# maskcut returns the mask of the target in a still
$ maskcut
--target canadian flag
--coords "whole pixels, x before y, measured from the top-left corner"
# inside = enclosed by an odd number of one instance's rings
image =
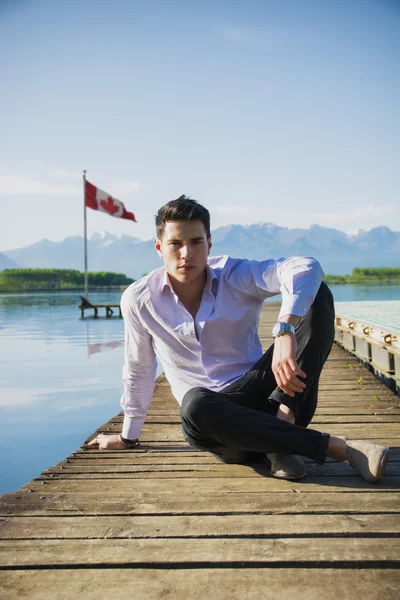
[[[95,210],[101,211],[106,213],[113,217],[131,220],[136,222],[134,214],[126,210],[124,204],[120,201],[114,198],[106,192],[98,188],[85,179],[85,200],[86,206]]]

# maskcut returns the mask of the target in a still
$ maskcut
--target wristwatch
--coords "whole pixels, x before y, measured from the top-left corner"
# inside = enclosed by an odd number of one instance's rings
[[[131,440],[129,440],[125,438],[120,434],[119,436],[120,440],[124,447],[128,449],[132,449],[136,448],[141,445],[140,444],[139,439]]]
[[[292,325],[288,323],[278,321],[274,326],[272,330],[272,337],[274,338],[279,337],[285,334],[286,333],[290,333],[295,334],[295,327]]]

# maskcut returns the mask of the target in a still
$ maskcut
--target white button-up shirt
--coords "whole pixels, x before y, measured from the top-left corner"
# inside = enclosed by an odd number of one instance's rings
[[[218,391],[237,380],[259,360],[263,353],[258,334],[259,317],[263,302],[266,298],[282,293],[282,303],[279,317],[290,314],[302,317],[307,313],[317,293],[324,274],[318,262],[310,257],[293,257],[287,259],[256,261],[221,256],[208,258],[207,277],[199,310],[194,320],[176,296],[164,267],[157,269],[128,287],[122,295],[121,306],[125,328],[125,362],[123,370],[124,391],[121,400],[124,416],[122,435],[128,439],[138,439],[153,395],[158,357],[175,397],[180,404],[186,392],[196,386]]]

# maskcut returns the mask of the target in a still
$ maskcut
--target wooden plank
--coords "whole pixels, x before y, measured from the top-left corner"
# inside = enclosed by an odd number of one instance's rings
[[[392,569],[364,568],[361,563],[351,568],[323,568],[323,564],[314,569],[302,568],[245,568],[241,566],[213,568],[155,569],[129,568],[51,569],[19,571],[7,571],[0,574],[0,588],[6,600],[19,600],[26,597],[32,600],[66,600],[77,597],[86,600],[97,600],[105,598],[134,598],[138,600],[164,600],[169,598],[179,600],[203,600],[207,598],[214,600],[275,600],[280,599],[291,600],[352,600],[359,598],[370,600],[397,600],[400,581],[400,573]]]
[[[194,453],[185,460],[184,453],[180,453],[174,452],[173,454],[160,452],[154,453],[128,453],[125,455],[110,453],[105,456],[90,455],[86,457],[84,453],[80,455],[72,457],[42,472],[43,476],[56,472],[61,475],[69,472],[71,468],[90,467],[123,467],[124,465],[135,466],[154,466],[178,468],[183,465],[196,468],[197,466],[204,467],[209,465],[212,470],[216,465],[221,469],[221,474],[229,475],[231,469],[238,467],[245,469],[257,467],[257,465],[238,465],[232,464],[228,465],[223,463],[212,454],[204,455],[203,453],[198,456]],[[303,456],[303,461],[306,465],[312,465],[317,466],[323,470],[336,468],[341,470],[344,467],[348,468],[348,463],[338,463],[329,457],[325,460],[324,465],[316,465],[312,459]],[[390,450],[388,458],[389,465],[397,466],[400,461],[400,448]],[[264,463],[269,463],[266,459]],[[263,463],[258,466],[262,467]]]
[[[398,408],[399,405],[394,403],[388,395],[386,396],[379,390],[379,395],[375,394],[366,395],[365,393],[360,391],[358,394],[355,393],[338,396],[334,394],[319,394],[319,403],[321,403],[325,406],[351,407],[352,406],[361,408],[366,406],[367,407],[388,408],[393,406]]]
[[[186,447],[184,446],[171,450],[169,446],[157,449],[142,445],[137,449],[133,450],[100,450],[93,447],[89,449],[85,449],[73,453],[66,459],[58,464],[69,464],[71,460],[95,460],[100,459],[109,460],[115,458],[122,458],[136,460],[153,459],[160,458],[192,461],[202,458],[208,458],[211,460],[216,460],[210,452],[202,451],[196,449],[190,446]],[[393,448],[391,454],[397,451]]]
[[[312,423],[358,423],[396,423],[400,426],[400,410],[397,414],[389,413],[390,414],[377,415],[372,412],[355,415],[351,410],[348,415],[339,414],[327,415],[324,419],[319,412],[313,417]],[[157,426],[167,424],[181,425],[180,415],[176,414],[173,416],[168,415],[153,416],[151,415],[146,418],[146,425],[155,425]],[[110,432],[112,427],[114,431],[120,431],[122,428],[122,419],[120,420],[106,423],[99,427],[99,429]],[[329,419],[325,418],[329,416]]]
[[[369,423],[377,424],[386,423],[393,423],[397,425],[400,431],[400,415],[353,415],[324,415],[316,414],[313,419],[311,426],[319,424],[339,424],[343,423],[355,425]]]
[[[338,424],[334,423],[330,424],[328,432],[334,435],[348,435],[352,437],[362,439],[367,436],[371,439],[388,435],[399,434],[399,423],[383,423],[375,422],[373,428],[366,427],[362,425],[349,423]],[[155,427],[145,423],[140,436],[142,441],[177,440],[184,441],[181,425],[166,424]],[[115,425],[108,428],[106,430],[98,429],[95,433],[114,433],[120,431],[120,426]]]
[[[264,536],[272,538],[278,536],[359,535],[364,537],[377,532],[383,536],[400,532],[400,520],[398,514],[363,514],[346,515],[341,514],[321,515],[317,514],[275,515],[248,514],[244,519],[243,515],[161,516],[127,516],[59,517],[55,519],[51,517],[11,517],[1,520],[0,539],[115,539],[136,538],[201,537]]]
[[[370,403],[366,403],[364,398],[364,403],[359,403],[357,406],[348,402],[343,403],[325,402],[321,400],[316,411],[313,421],[326,415],[330,417],[345,417],[349,419],[354,416],[358,421],[358,416],[365,422],[375,422],[374,419],[379,421],[380,418],[388,418],[393,422],[397,420],[400,422],[400,408],[383,404],[376,405]],[[175,414],[149,414],[146,419],[146,424],[162,424],[167,423],[180,424],[181,422],[179,415],[175,409]],[[99,427],[104,429],[113,425],[117,425],[122,429],[123,419],[119,417],[113,419]]]
[[[384,413],[400,415],[400,403],[384,401],[378,401],[370,399],[363,394],[359,397],[364,399],[364,403],[358,402],[355,406],[347,399],[341,400],[336,397],[336,403],[333,396],[329,397],[320,394],[316,413],[330,409],[334,411],[341,407],[346,409],[346,414],[363,414],[365,411],[368,415],[371,411],[369,407]],[[177,418],[179,414],[179,407],[177,403],[173,409],[162,409],[149,411],[148,416],[154,418],[172,417]],[[118,414],[107,423],[123,423],[123,417]],[[352,408],[355,412],[351,412]]]
[[[185,442],[163,440],[165,441],[155,441],[149,442],[141,441],[140,449],[124,450],[125,456],[132,455],[166,451],[173,452],[177,455],[197,453],[198,449],[190,446]],[[383,444],[392,448],[394,452],[399,446],[399,440],[397,435],[396,438],[390,436],[383,436],[385,437],[373,439],[374,443]],[[82,446],[82,452],[88,456],[95,455],[96,451],[86,446]],[[117,453],[113,450],[102,450],[101,452],[102,456],[111,456]]]
[[[169,484],[173,486],[178,479],[183,481],[196,480],[200,486],[206,480],[212,480],[217,481],[221,476],[221,471],[215,470],[206,471],[164,470],[148,470],[140,472],[133,472],[93,473],[67,474],[61,478],[57,476],[53,478],[41,477],[36,478],[29,485],[37,488],[37,484],[52,484],[53,482],[62,481],[68,482],[75,481],[121,481],[125,480],[130,481],[139,481],[150,480],[160,481],[164,480],[172,482]],[[332,480],[334,478],[338,480],[343,488],[349,480],[351,488],[355,485],[354,478],[354,472],[336,472],[332,474],[309,469],[307,469],[307,480],[314,478],[315,485],[336,485]],[[381,481],[380,485],[386,487],[395,486],[397,487],[400,480],[398,467],[396,470],[388,467],[388,472]],[[245,474],[234,471],[230,472],[230,479],[236,479],[253,480],[259,477],[258,472],[249,470]],[[246,483],[242,481],[243,487]]]
[[[334,405],[329,405],[325,402],[319,405],[314,417],[318,417],[326,415],[331,416],[339,415],[347,416],[352,415],[356,416],[361,415],[372,415],[376,416],[385,415],[392,415],[400,416],[400,409],[394,406],[383,407],[371,406],[366,403],[362,407],[350,406],[348,403],[342,406]]]
[[[189,462],[206,458],[215,462],[218,460],[209,452],[204,452],[189,446],[187,449],[183,447],[172,451],[169,446],[158,449],[143,445],[138,449],[132,451],[120,450],[101,450],[94,448],[81,450],[74,452],[66,459],[57,464],[59,465],[68,464],[72,461],[77,460],[102,460],[125,459],[135,461],[155,460],[159,458],[161,460],[170,458],[176,460],[186,460]],[[400,457],[400,447],[394,447],[390,449],[389,459],[390,461],[394,459],[398,460]],[[333,459],[327,457],[325,463],[333,461]],[[303,457],[304,462],[311,461],[307,457]]]
[[[32,484],[38,481],[52,482],[57,479],[66,479],[123,478],[183,478],[198,478],[233,477],[248,477],[252,478],[269,475],[268,465],[262,465],[252,467],[241,465],[229,465],[229,472],[226,465],[219,462],[193,465],[188,464],[173,465],[169,464],[165,465],[156,464],[144,465],[97,465],[69,466],[64,469],[50,469],[33,480]],[[312,463],[305,463],[308,477],[316,476],[323,477],[353,477],[358,474],[348,463],[328,463],[323,466]],[[388,463],[385,472],[385,482],[387,477],[395,476],[400,477],[400,462]]]
[[[387,489],[387,485],[399,489],[400,485],[400,476],[383,477],[379,483],[375,484],[368,483],[358,476],[348,477],[309,477],[299,481],[287,481],[268,476],[252,478],[237,478],[223,477],[202,479],[201,484],[194,478],[183,479],[179,476],[174,479],[173,483],[167,480],[142,479],[140,483],[141,492],[160,494],[161,493],[177,496],[183,492],[198,494],[200,485],[204,492],[208,491],[229,493],[278,491],[282,492],[298,489],[303,493],[316,492],[324,485],[324,492],[333,493],[340,491],[344,493],[356,490],[367,490],[371,492]],[[115,493],[115,483],[105,479],[101,480],[57,480],[49,481],[44,487],[40,481],[31,482],[23,486],[18,494],[33,494],[27,490],[35,490],[38,494],[61,493]],[[132,483],[128,480],[121,479],[117,485],[122,494],[132,492]]]
[[[380,537],[363,538],[355,537],[312,537],[248,538],[244,537],[227,539],[215,538],[191,538],[189,553],[187,539],[174,538],[131,539],[49,540],[0,540],[0,567],[21,566],[32,567],[40,565],[46,567],[66,565],[144,565],[150,568],[155,565],[184,564],[240,563],[247,566],[253,563],[276,563],[295,562],[312,564],[322,562],[347,562],[366,561],[374,563],[396,562],[400,568],[400,538]]]
[[[44,474],[71,468],[70,467],[97,465],[95,466],[120,465],[128,464],[133,465],[193,465],[208,465],[221,464],[212,454],[194,453],[189,457],[184,453],[180,453],[177,457],[177,453],[159,453],[134,453],[120,454],[94,455],[85,456],[86,452],[69,458],[68,462],[64,461],[56,465],[45,470]]]
[[[346,394],[346,395],[350,392],[364,392],[367,394],[377,394],[382,391],[381,386],[378,382],[374,383],[372,382],[368,382],[364,385],[359,384],[356,382],[339,382],[333,383],[327,383],[320,385],[319,389],[321,390],[321,393],[326,392],[332,392],[334,387],[334,393],[337,394]]]
[[[365,398],[356,401],[353,399],[348,399],[345,401],[335,401],[331,399],[326,400],[320,399],[316,415],[327,413],[332,414],[356,415],[359,414],[392,414],[399,415],[398,408],[392,404],[385,401],[380,402],[376,402],[371,399]],[[122,429],[122,421],[116,421],[120,426]],[[107,424],[108,427],[111,424]]]
[[[322,480],[316,491],[304,493],[299,485],[277,491],[272,491],[229,493],[225,491],[205,490],[197,483],[194,491],[185,488],[175,495],[169,483],[170,493],[163,492],[166,482],[161,481],[158,490],[149,493],[141,489],[142,485],[123,482],[113,485],[114,491],[108,492],[103,491],[103,482],[98,482],[97,487],[92,485],[92,493],[74,493],[70,491],[55,493],[41,493],[49,486],[43,486],[38,493],[20,492],[3,495],[0,500],[0,514],[6,517],[10,515],[31,516],[123,515],[204,514],[241,514],[245,517],[249,514],[261,513],[266,514],[309,513],[330,514],[347,512],[361,514],[369,514],[386,512],[399,513],[400,493],[392,489],[379,489],[374,486],[357,489],[340,488],[335,493],[330,485],[324,486]]]

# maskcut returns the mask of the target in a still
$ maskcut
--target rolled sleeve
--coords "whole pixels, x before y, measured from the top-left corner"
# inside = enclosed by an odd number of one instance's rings
[[[154,390],[157,364],[151,336],[145,327],[141,324],[140,319],[136,313],[134,304],[128,289],[123,295],[121,301],[121,309],[124,319],[125,341],[125,359],[122,378],[124,389],[121,399],[121,406],[124,412],[124,420],[122,432],[123,437],[130,439],[138,438],[148,411]]]
[[[282,303],[279,318],[289,314],[304,317],[310,308],[318,291],[324,275],[323,271],[318,261],[311,257],[294,256],[289,258],[279,258],[278,260],[252,261],[245,260],[239,261],[235,264],[230,274],[229,282],[242,292],[259,302],[275,295],[282,294]]]
[[[279,319],[288,314],[304,317],[307,314],[316,296],[323,279],[324,273],[319,262],[315,259],[311,257],[291,257],[280,262],[278,268],[282,299],[281,309],[279,313]]]

